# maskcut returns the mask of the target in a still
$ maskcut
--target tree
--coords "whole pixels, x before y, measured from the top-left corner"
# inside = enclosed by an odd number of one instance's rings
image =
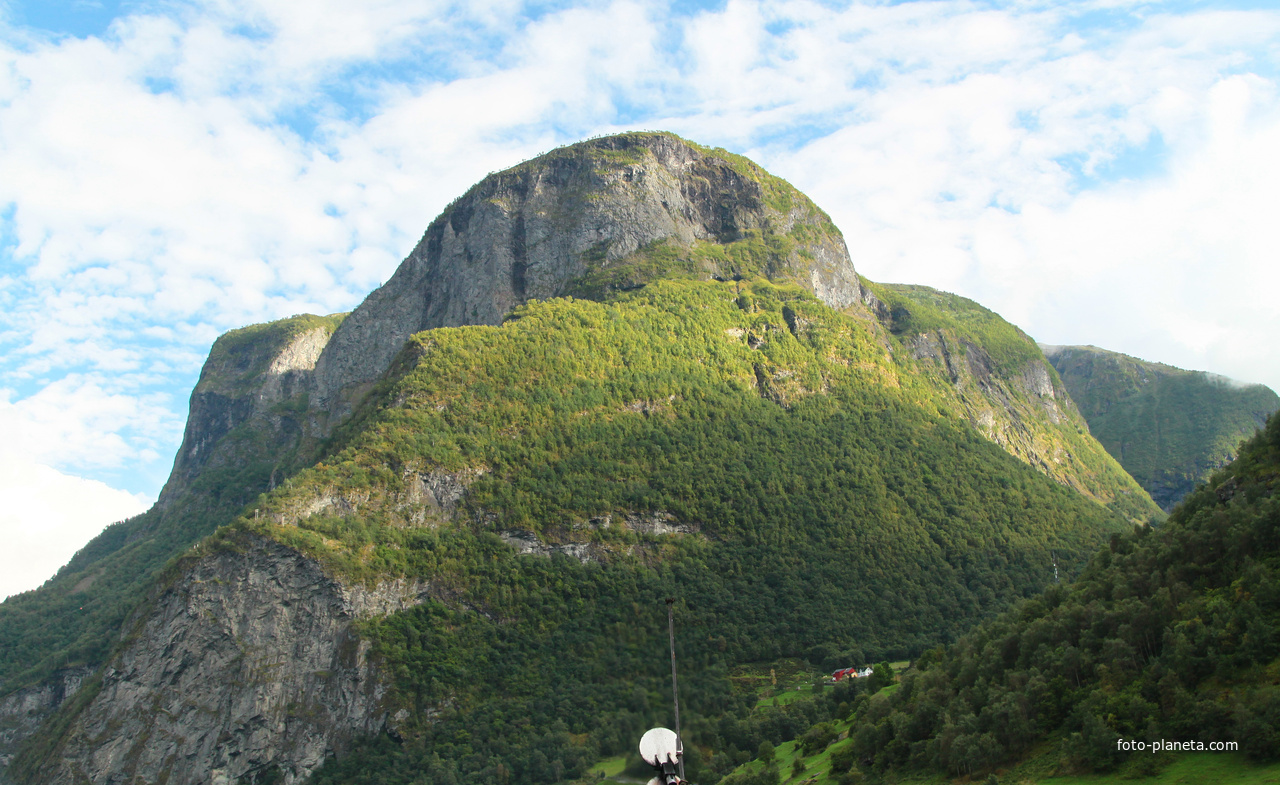
[[[760,743],[757,753],[757,759],[767,765],[771,764],[775,761],[776,753],[774,746],[767,739]]]

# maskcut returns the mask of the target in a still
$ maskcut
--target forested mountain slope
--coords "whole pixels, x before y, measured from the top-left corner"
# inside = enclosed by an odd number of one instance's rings
[[[912,654],[1042,588],[1052,575],[1051,552],[1069,571],[1112,533],[1159,513],[1148,497],[1091,438],[1033,342],[973,302],[919,288],[877,287],[858,279],[839,233],[806,197],[744,159],[661,134],[633,134],[581,143],[485,179],[438,218],[393,279],[345,319],[306,317],[235,332],[218,341],[192,400],[192,418],[160,506],[98,538],[48,586],[0,606],[0,638],[12,706],[43,689],[45,712],[62,701],[38,679],[59,666],[78,665],[84,685],[26,744],[13,767],[22,781],[298,782],[354,745],[358,752],[317,776],[342,778],[356,771],[407,783],[424,770],[468,782],[553,782],[634,741],[632,732],[663,714],[660,596],[680,596],[690,668],[690,726],[715,751],[711,719],[741,710],[725,669],[751,659],[825,651],[856,657]],[[73,604],[98,609],[40,628],[44,612]],[[160,570],[160,565],[224,521],[227,525]],[[30,719],[7,738],[14,745],[31,734]],[[172,536],[147,540],[156,520]]]
[[[1116,740],[1237,743],[1246,756],[1274,760],[1280,750],[1280,512],[1275,493],[1280,484],[1280,417],[1272,417],[1264,430],[1242,445],[1239,457],[1184,500],[1162,527],[1116,536],[1071,586],[1056,586],[971,632],[951,647],[922,656],[894,694],[860,704],[850,732],[853,757],[866,772],[944,771],[976,776],[1038,750],[1048,770],[1106,770],[1126,764],[1142,775],[1168,761],[1149,752],[1133,756],[1117,749]]]
[[[735,709],[724,670],[737,662],[804,653],[824,643],[870,656],[902,655],[948,637],[1051,580],[1050,550],[1077,560],[1124,525],[1103,507],[1017,461],[946,410],[937,384],[899,372],[865,323],[832,311],[798,288],[754,284],[660,281],[603,303],[563,299],[523,306],[501,327],[442,328],[416,335],[339,436],[332,454],[261,499],[250,511],[175,567],[176,590],[186,597],[204,591],[180,576],[215,572],[227,552],[256,552],[272,540],[304,555],[340,584],[385,595],[390,583],[404,587],[413,608],[366,622],[360,632],[387,677],[388,691],[375,702],[417,767],[439,764],[465,781],[498,782],[500,764],[520,782],[553,782],[599,753],[632,744],[631,732],[664,709],[663,693],[659,598],[678,593],[695,630],[687,644],[690,726]],[[256,766],[297,776],[314,751],[236,746],[204,750],[198,740],[225,733],[217,708],[226,698],[226,678],[165,677],[174,627],[159,623],[126,648],[31,781],[98,780],[115,773],[195,779],[198,766],[227,769],[256,752]],[[273,657],[259,653],[232,671],[253,690]],[[514,733],[500,732],[516,716],[530,725]],[[370,768],[357,755],[346,774]]]
[[[1025,333],[974,301],[924,286],[864,283],[879,298],[881,318],[905,351],[953,387],[952,403],[980,433],[1056,480],[1112,507],[1134,522],[1145,522],[1152,516],[1151,501],[1145,493],[1136,492],[1132,478],[1116,470],[1115,461],[1087,432],[1087,425],[1049,364],[1042,361],[1038,347]]]
[[[1207,373],[1186,370],[1088,346],[1047,346],[1043,348],[1086,420],[1094,437],[1109,451],[1166,512],[1214,471],[1234,459],[1239,443],[1253,434],[1280,405],[1280,396],[1262,384],[1242,384]]]

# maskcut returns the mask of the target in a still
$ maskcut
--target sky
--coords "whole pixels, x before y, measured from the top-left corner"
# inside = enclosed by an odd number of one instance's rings
[[[228,329],[296,314],[348,311],[388,278],[440,209],[481,177],[560,145],[620,130],[662,129],[749,156],[809,194],[842,228],[857,270],[874,281],[925,284],[976,299],[1047,344],[1089,344],[1279,389],[1280,250],[1280,12],[1269,2],[1127,2],[1119,0],[980,2],[653,1],[351,0],[0,0],[0,496],[0,597],[38,586],[105,525],[146,509],[158,495],[181,439],[188,398],[211,342]]]

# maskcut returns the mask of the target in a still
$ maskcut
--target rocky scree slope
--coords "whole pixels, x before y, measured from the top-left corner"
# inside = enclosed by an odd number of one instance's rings
[[[476,545],[495,535],[508,555],[570,555],[573,563],[619,563],[654,586],[672,555],[687,549],[750,562],[768,556],[780,608],[800,608],[802,594],[775,547],[804,551],[811,539],[782,494],[759,478],[786,485],[795,467],[759,465],[756,456],[801,451],[824,462],[808,475],[825,483],[841,449],[797,425],[815,416],[860,445],[860,464],[899,463],[887,476],[873,469],[867,498],[844,505],[910,536],[892,547],[889,562],[950,575],[942,617],[918,599],[938,592],[923,577],[914,599],[848,598],[875,607],[850,628],[832,630],[813,604],[811,629],[764,636],[794,650],[818,640],[862,640],[871,648],[915,646],[1035,585],[1048,547],[1075,554],[1115,525],[1101,508],[1051,490],[1016,461],[967,473],[1000,478],[990,510],[980,513],[963,494],[937,507],[930,479],[951,474],[935,453],[959,449],[965,460],[1004,461],[952,426],[978,418],[956,400],[976,401],[990,387],[943,375],[948,362],[910,348],[912,320],[888,306],[857,278],[838,232],[806,198],[745,160],[661,134],[641,134],[587,142],[489,177],[444,213],[393,279],[349,317],[306,317],[228,334],[215,347],[192,402],[192,419],[161,505],[95,540],[48,587],[0,608],[11,685],[73,663],[101,664],[110,629],[166,631],[125,619],[140,585],[167,558],[267,490],[236,527],[305,552],[343,587],[436,584],[440,595],[414,594],[428,607],[494,616],[486,582],[468,578]],[[127,745],[124,736],[104,738],[94,729],[125,728],[120,692],[91,691],[65,708],[25,756],[24,769],[51,781],[100,769],[85,743]],[[1024,417],[1008,402],[1047,396],[1034,369],[1007,362],[1006,332],[978,332],[937,309],[935,336],[996,384],[991,409],[1033,433],[1050,421],[1059,441],[1073,439],[1070,418]],[[225,729],[211,713],[200,723],[162,728],[173,749],[202,750],[200,736],[232,734],[223,748],[240,750],[226,776],[302,778],[316,762],[315,747],[245,741],[253,723]],[[560,448],[497,460],[504,449],[575,430],[635,424],[652,426],[649,456],[594,456]],[[612,302],[613,343],[591,344],[572,324],[608,335],[594,305],[569,301],[521,312],[501,328],[431,329],[396,356],[409,332],[464,320],[498,321],[508,304],[558,292]],[[424,721],[459,703],[443,676],[437,688],[398,684],[391,725],[428,733]],[[437,401],[422,409],[414,369],[441,362],[431,378],[454,389],[512,393],[506,405]],[[713,475],[668,479],[665,491],[603,478],[660,474],[648,461],[683,442],[680,473],[697,464]],[[555,453],[577,455],[579,486],[606,489],[603,498],[541,488]],[[778,506],[784,525],[772,533],[729,525],[745,495]],[[712,421],[754,423],[771,436],[734,460]],[[1109,504],[1124,474],[1104,466],[1078,478],[1078,486]],[[605,359],[585,387],[580,368],[548,381],[548,363],[567,354]],[[49,608],[94,607],[94,625],[69,612],[63,629],[37,631]],[[128,633],[104,673],[158,645]],[[434,560],[448,550],[432,532],[442,526],[463,538],[456,564]],[[634,434],[579,432],[577,445],[628,443]],[[714,473],[724,466],[751,467],[733,495]],[[983,535],[945,534],[947,515],[969,520]],[[822,483],[795,491],[803,509],[831,493]],[[724,657],[748,656],[740,634],[724,630]],[[308,683],[294,679],[281,706],[305,705]],[[371,635],[394,674],[398,654],[383,632]],[[846,581],[854,592],[866,592],[884,566]],[[149,619],[164,604],[153,591],[134,619]],[[574,411],[547,410],[547,396],[572,401],[585,394]],[[400,433],[394,450],[367,441],[374,434]],[[350,736],[340,728],[323,741],[339,753]],[[348,727],[377,727],[380,704]],[[876,428],[840,419],[839,411],[862,412]],[[128,765],[161,772],[167,764],[135,757]],[[851,530],[835,540],[866,556]],[[686,313],[716,313],[708,322],[671,320]],[[648,368],[627,387],[607,381]],[[520,575],[532,569],[527,561],[500,561]],[[886,446],[903,437],[913,446],[901,455]],[[908,466],[934,466],[928,475],[902,475]],[[1006,544],[978,557],[989,537]],[[474,379],[488,365],[506,376]],[[742,281],[765,276],[795,287]],[[176,693],[151,685],[155,702]],[[536,650],[536,634],[512,645]],[[690,387],[672,386],[671,378],[699,379]],[[656,281],[687,278],[686,290]],[[708,597],[724,590],[708,577]]]
[[[1198,484],[1207,480],[1212,472],[1234,460],[1240,442],[1252,436],[1280,406],[1280,396],[1262,384],[1243,384],[1207,373],[1186,370],[1088,346],[1044,346],[1044,351],[1088,422],[1093,435],[1149,493],[1163,509],[1169,510]]]

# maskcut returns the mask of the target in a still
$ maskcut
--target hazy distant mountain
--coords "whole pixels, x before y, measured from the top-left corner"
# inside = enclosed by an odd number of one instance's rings
[[[1043,346],[1046,356],[1050,359],[1093,434],[1164,510],[1168,510],[1213,472],[1233,460],[1240,442],[1253,434],[1280,405],[1280,398],[1268,387],[1258,384],[1244,384],[1216,375],[1172,367],[1089,346]]]

